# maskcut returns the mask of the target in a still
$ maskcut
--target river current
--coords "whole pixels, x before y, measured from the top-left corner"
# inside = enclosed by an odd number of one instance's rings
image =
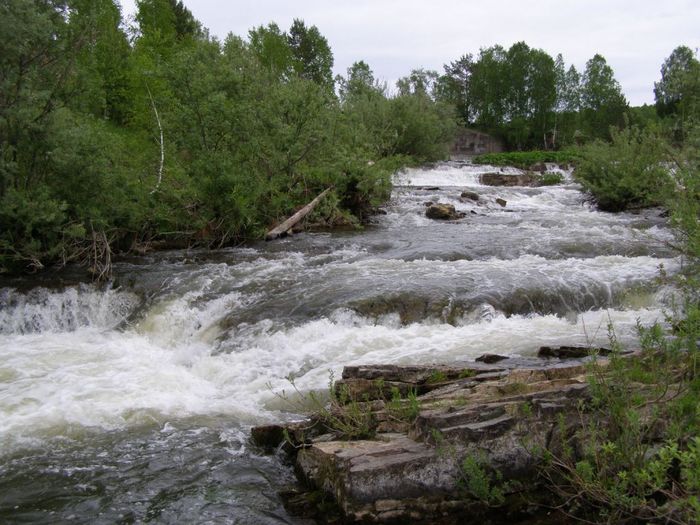
[[[443,363],[472,360],[484,352],[528,356],[544,345],[607,344],[611,326],[618,340],[634,347],[637,325],[662,321],[673,296],[663,277],[679,270],[680,260],[668,246],[673,236],[656,209],[640,215],[598,213],[566,172],[563,184],[538,188],[481,186],[478,175],[500,169],[455,162],[395,174],[392,199],[363,232],[305,233],[277,241],[224,250],[164,252],[118,262],[110,287],[75,282],[67,273],[48,281],[7,281],[0,290],[0,523],[304,523],[286,514],[277,493],[295,483],[290,467],[278,456],[265,456],[248,442],[252,425],[298,417],[298,406],[281,400],[279,393],[293,391],[290,379],[300,391],[321,390],[344,365],[378,363]],[[425,202],[451,203],[467,216],[459,221],[438,222],[425,217]],[[466,188],[480,194],[478,203],[459,196]]]

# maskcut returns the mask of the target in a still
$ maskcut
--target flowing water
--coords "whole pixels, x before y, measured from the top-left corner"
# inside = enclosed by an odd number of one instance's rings
[[[672,292],[658,276],[679,270],[680,261],[667,245],[673,236],[656,211],[641,215],[598,213],[573,183],[537,188],[480,186],[478,174],[498,168],[449,163],[397,173],[392,199],[370,227],[359,233],[315,233],[229,250],[168,252],[124,261],[115,267],[115,282],[108,288],[71,282],[67,275],[47,283],[13,282],[0,289],[0,522],[19,523],[302,523],[286,514],[276,492],[295,483],[290,469],[280,457],[263,455],[248,443],[251,425],[294,418],[297,405],[284,402],[278,394],[291,391],[290,378],[300,391],[322,389],[344,365],[366,363],[435,363],[470,360],[485,352],[532,356],[541,345],[606,344],[611,322],[618,340],[634,346],[637,325],[661,321]],[[456,222],[433,221],[424,216],[425,201],[450,203],[468,215]],[[465,187],[480,193],[479,203],[459,199]],[[505,208],[496,203],[497,196],[507,201]]]

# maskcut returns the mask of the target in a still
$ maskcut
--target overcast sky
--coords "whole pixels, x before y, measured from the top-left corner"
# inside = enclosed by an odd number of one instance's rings
[[[212,34],[222,39],[230,32],[245,37],[250,28],[274,21],[285,31],[294,18],[301,18],[309,25],[316,25],[329,42],[335,58],[334,72],[343,74],[354,61],[365,60],[374,71],[376,77],[391,84],[415,68],[442,70],[442,65],[467,53],[478,53],[479,48],[499,44],[505,47],[522,40],[532,47],[543,49],[554,57],[561,52],[567,64],[573,64],[582,72],[586,61],[598,52],[607,59],[631,104],[653,103],[653,83],[660,78],[660,65],[676,46],[683,44],[694,49],[700,47],[700,0],[405,0],[288,0],[184,0],[185,4]],[[133,14],[136,0],[122,0],[125,15]]]

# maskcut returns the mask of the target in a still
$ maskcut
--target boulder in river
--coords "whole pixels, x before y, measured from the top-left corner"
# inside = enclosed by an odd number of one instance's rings
[[[543,162],[536,162],[529,167],[529,170],[535,172],[544,173],[547,169],[547,165]]]
[[[467,190],[466,190],[461,193],[461,198],[466,199],[468,199],[474,201],[479,201],[479,196],[476,192]]]
[[[507,359],[509,357],[496,354],[486,353],[476,358],[476,362],[480,362],[488,364],[493,364]]]
[[[507,201],[501,198],[496,198],[495,202],[501,206],[501,207],[505,207],[507,205]]]
[[[438,220],[455,220],[464,217],[465,213],[458,213],[453,205],[438,203],[429,206],[426,210],[426,217]]]
[[[515,174],[493,173],[485,173],[480,176],[480,180],[482,184],[490,186],[535,186],[539,183],[540,177],[538,174],[531,173]]]

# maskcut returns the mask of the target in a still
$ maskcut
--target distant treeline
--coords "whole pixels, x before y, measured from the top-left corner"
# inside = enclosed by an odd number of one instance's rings
[[[675,115],[682,113],[686,116],[692,113],[691,105],[696,105],[699,89],[697,61],[692,51],[684,46],[678,47],[662,65],[662,79],[655,86],[656,107],[646,106],[631,109],[612,70],[603,56],[597,54],[589,59],[582,74],[572,65],[567,68],[561,53],[554,58],[542,50],[530,48],[525,42],[517,42],[507,50],[498,45],[481,49],[478,55],[467,54],[444,66],[444,75],[431,71],[414,71],[413,75],[430,84],[434,98],[454,105],[463,124],[494,133],[502,137],[510,149],[554,148],[587,142],[594,139],[611,140],[610,129],[632,124],[645,126],[650,122],[672,117],[667,123],[676,126]]]

